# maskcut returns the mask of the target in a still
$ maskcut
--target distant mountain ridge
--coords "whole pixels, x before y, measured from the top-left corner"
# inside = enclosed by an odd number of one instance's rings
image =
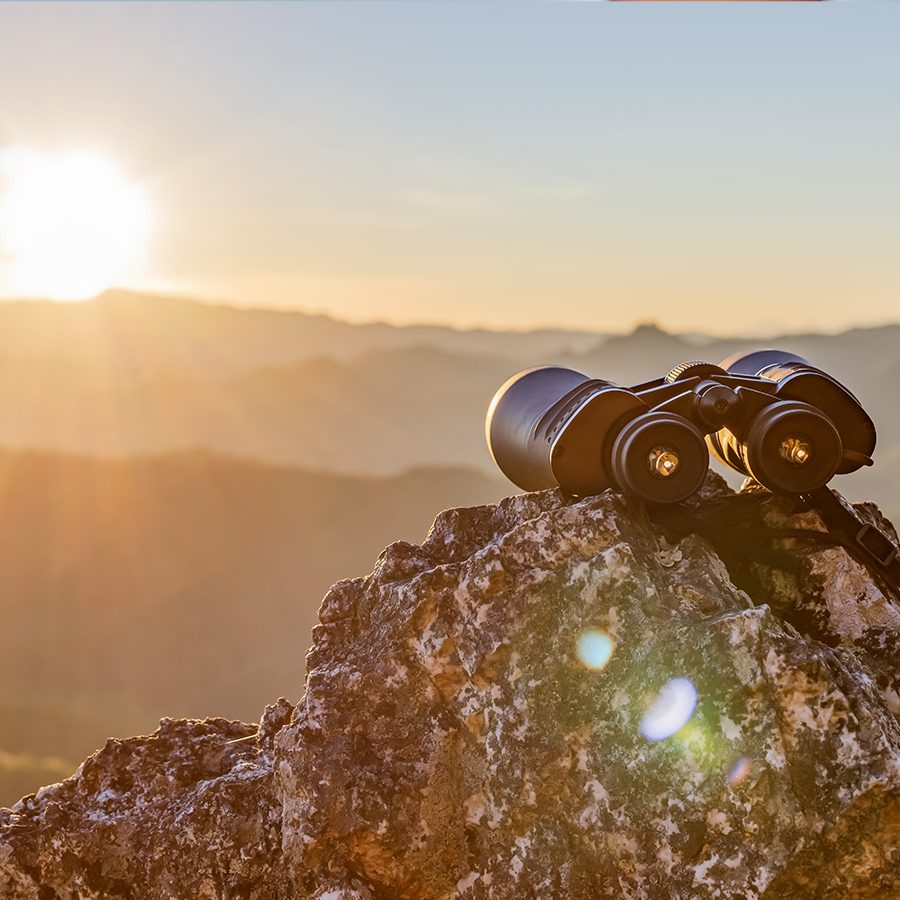
[[[842,482],[854,496],[875,495],[889,511],[900,507],[900,492],[892,468],[879,462],[900,456],[900,426],[893,393],[900,369],[900,325],[855,329],[839,334],[796,334],[767,340],[676,335],[646,324],[625,335],[543,331],[530,333],[470,332],[432,326],[355,325],[309,314],[211,306],[182,299],[113,292],[85,304],[0,304],[0,445],[110,457],[205,448],[223,454],[346,473],[389,474],[416,465],[464,465],[494,472],[483,439],[483,416],[494,390],[517,369],[552,362],[627,384],[658,376],[685,359],[702,358],[715,362],[736,351],[774,345],[799,352],[849,385],[876,419],[880,435],[876,467]]]
[[[0,302],[0,358],[48,358],[95,363],[115,357],[115,341],[143,351],[134,361],[164,371],[200,370],[198,374],[217,375],[262,365],[294,362],[317,356],[347,358],[371,351],[422,344],[462,352],[495,352],[537,354],[568,348],[580,352],[596,344],[600,336],[588,331],[541,329],[516,333],[433,325],[393,325],[378,322],[355,324],[317,313],[217,305],[179,297],[113,290],[85,302],[64,303],[42,300],[11,300]]]

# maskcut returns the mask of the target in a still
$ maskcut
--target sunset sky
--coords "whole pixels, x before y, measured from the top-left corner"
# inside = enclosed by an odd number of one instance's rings
[[[900,5],[892,3],[665,5],[474,3],[376,4],[1,4],[0,23],[0,297],[46,294],[67,300],[115,284],[271,307],[298,307],[354,320],[427,321],[523,328],[542,324],[618,331],[649,318],[675,329],[721,332],[823,329],[900,320]],[[61,225],[45,219],[60,207],[69,218]]]

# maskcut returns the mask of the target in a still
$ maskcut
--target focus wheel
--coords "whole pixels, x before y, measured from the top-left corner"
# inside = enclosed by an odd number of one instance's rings
[[[677,381],[695,377],[714,376],[728,376],[727,371],[717,365],[702,361],[698,361],[694,360],[681,363],[672,369],[665,377],[665,382],[670,384]]]

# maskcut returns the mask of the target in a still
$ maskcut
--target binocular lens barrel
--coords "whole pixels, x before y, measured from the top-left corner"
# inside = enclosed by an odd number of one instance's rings
[[[525,490],[539,490],[559,486],[552,472],[550,460],[550,437],[546,428],[538,428],[549,411],[591,380],[587,376],[570,369],[556,366],[547,366],[528,369],[510,378],[496,393],[490,405],[486,420],[486,438],[489,450],[496,464],[513,483]]]
[[[729,373],[737,375],[768,377],[764,373],[773,369],[787,370],[791,367],[811,367],[811,363],[804,358],[791,352],[772,349],[765,349],[756,351],[736,353],[721,362],[720,367]]]
[[[748,474],[752,474],[763,484],[775,491],[804,492],[815,488],[796,489],[779,485],[821,480],[815,487],[822,486],[835,474],[847,474],[871,463],[876,441],[876,433],[874,424],[857,399],[844,385],[799,355],[785,351],[769,349],[736,354],[723,361],[720,366],[733,376],[762,379],[763,384],[774,383],[776,398],[797,402],[825,417],[837,433],[840,444],[839,450],[834,447],[834,435],[820,423],[811,425],[808,437],[817,439],[816,462],[811,461],[802,477],[798,471],[789,479],[786,470],[776,477],[777,464],[765,465],[772,461],[768,451],[756,466],[762,475],[765,467],[773,478],[771,484],[751,472],[746,472],[747,464],[734,466],[733,456],[723,459],[716,445],[734,444],[733,437],[721,432],[709,439],[711,450],[723,461]],[[825,478],[824,470],[834,464],[834,470]],[[796,430],[800,429],[802,422],[795,416]],[[813,471],[820,472],[818,479],[813,478]]]
[[[671,413],[651,411],[631,393],[606,381],[590,379],[581,373],[561,367],[540,367],[522,372],[505,383],[493,398],[486,420],[486,438],[493,459],[508,478],[526,491],[558,487],[575,496],[594,494],[612,486],[651,502],[677,502],[693,494],[704,480],[710,459],[702,434],[689,420]]]
[[[827,416],[807,404],[793,401],[780,401],[766,407],[751,420],[746,430],[739,435],[724,428],[707,439],[716,456],[732,468],[752,477],[762,485],[777,493],[803,494],[823,486],[834,476],[842,459],[842,445],[839,433]]]
[[[680,502],[695,493],[705,480],[709,465],[709,454],[702,434],[692,423],[681,416],[670,413],[652,411],[637,416],[626,423],[612,445],[609,464],[611,479],[620,490],[649,502],[664,503]]]

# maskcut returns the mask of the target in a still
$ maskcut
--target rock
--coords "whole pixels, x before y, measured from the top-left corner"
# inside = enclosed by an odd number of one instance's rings
[[[163,720],[153,736],[110,742],[83,763],[74,776],[60,784],[47,787],[0,816],[0,896],[6,898],[155,897],[204,898],[242,896],[243,886],[264,883],[278,850],[279,817],[273,792],[271,758],[261,748],[256,726],[216,719],[203,721]]]
[[[611,492],[576,502],[551,492],[512,497],[495,506],[444,511],[421,546],[399,543],[386,548],[371,576],[338,583],[324,598],[307,663],[306,692],[295,709],[284,700],[268,708],[259,727],[218,720],[164,722],[153,736],[109,742],[68,779],[0,813],[0,896],[7,898],[314,898],[318,900],[570,898],[865,898],[900,896],[899,605],[844,548],[796,534],[794,528],[825,538],[818,515],[767,494],[733,494],[714,476],[690,505],[653,511]],[[877,509],[864,507],[862,514],[878,522]]]

